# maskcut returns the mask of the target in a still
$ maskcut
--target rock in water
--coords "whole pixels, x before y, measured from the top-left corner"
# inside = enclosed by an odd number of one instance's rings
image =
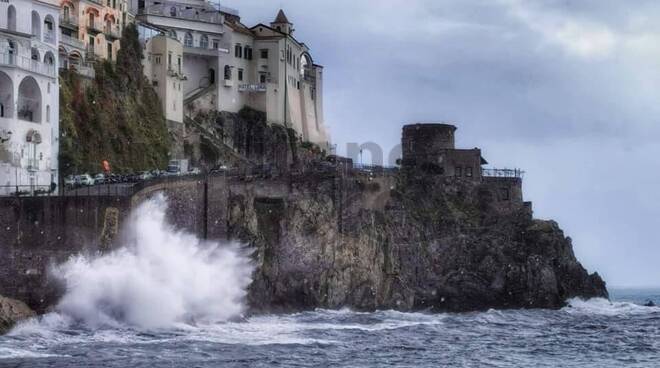
[[[30,318],[35,316],[35,313],[24,303],[20,301],[0,296],[0,334],[3,334],[7,332],[18,322],[25,319]]]
[[[646,307],[655,307],[656,305],[653,301],[649,300],[650,301],[646,301],[648,302],[643,305]]]

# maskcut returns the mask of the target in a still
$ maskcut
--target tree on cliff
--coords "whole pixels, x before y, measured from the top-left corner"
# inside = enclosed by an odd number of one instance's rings
[[[115,171],[137,171],[164,167],[168,161],[171,142],[162,108],[158,97],[143,75],[141,62],[143,57],[136,27],[131,24],[124,29],[121,41],[121,49],[118,53],[116,65],[104,60],[95,66],[95,80],[84,79],[73,71],[62,71],[60,78],[61,83],[60,94],[60,170],[64,174],[101,171],[101,162],[108,159]]]

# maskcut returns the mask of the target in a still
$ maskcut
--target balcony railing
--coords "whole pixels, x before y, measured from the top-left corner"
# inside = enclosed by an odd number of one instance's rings
[[[199,8],[185,9],[187,10],[177,9],[176,14],[172,14],[169,6],[164,6],[159,4],[146,8],[138,10],[138,15],[152,15],[169,17],[181,19],[192,20],[210,23],[221,24],[223,23],[223,16],[217,12],[209,12],[204,9]]]
[[[34,172],[39,171],[39,163],[40,163],[38,159],[28,159],[27,169],[28,171],[32,171]]]
[[[80,50],[84,50],[85,46],[83,41],[73,37],[65,35],[61,34],[63,35],[60,35],[60,41],[64,44],[75,48]]]
[[[121,38],[121,34],[120,33],[117,29],[113,29],[112,27],[106,27],[108,26],[104,27],[104,34],[113,38],[117,39]]]
[[[44,36],[44,42],[54,44],[56,40],[56,34],[53,32],[49,33],[45,33]]]
[[[50,77],[56,77],[56,68],[54,64],[46,64],[40,61],[31,59],[26,57],[20,57],[13,54],[5,53],[0,53],[0,65],[3,65],[17,67],[27,71],[33,72],[49,76]]]
[[[525,173],[523,170],[517,169],[482,169],[482,177],[491,177],[512,178],[522,178]]]
[[[239,86],[239,91],[242,92],[255,93],[259,93],[266,92],[267,88],[266,84],[242,84],[240,85]]]
[[[90,31],[98,33],[102,33],[103,31],[100,25],[99,25],[95,22],[88,22],[87,25],[87,30]]]
[[[77,29],[78,27],[78,21],[77,17],[60,15],[59,20],[59,24],[64,27]]]

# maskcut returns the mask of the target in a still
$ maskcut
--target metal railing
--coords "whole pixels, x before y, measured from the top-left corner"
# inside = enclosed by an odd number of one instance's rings
[[[56,188],[54,188],[49,185],[2,185],[0,188],[0,196],[26,197],[39,196],[53,196],[57,195]]]
[[[27,71],[33,72],[45,75],[51,77],[55,77],[56,73],[56,69],[54,64],[47,64],[40,61],[25,57],[9,53],[0,53],[0,65],[4,65],[17,67],[23,69]]]
[[[60,40],[63,44],[71,46],[78,49],[83,50],[85,49],[85,45],[83,41],[73,37],[62,34],[61,36],[60,34]]]
[[[257,93],[266,92],[267,90],[267,86],[264,82],[259,84],[240,84],[238,88],[239,92]]]
[[[491,177],[514,178],[521,178],[524,176],[525,172],[519,169],[482,169],[482,177]]]
[[[72,16],[68,16],[60,15],[59,20],[59,24],[62,26],[74,27],[78,28],[78,20],[76,17]]]

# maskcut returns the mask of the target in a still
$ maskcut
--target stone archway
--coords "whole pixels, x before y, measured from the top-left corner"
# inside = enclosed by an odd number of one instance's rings
[[[14,108],[13,83],[10,77],[5,73],[0,71],[0,118],[13,118],[14,114]]]
[[[36,80],[30,76],[25,76],[19,85],[18,96],[18,118],[21,120],[37,123],[41,123],[42,97],[40,88]]]

